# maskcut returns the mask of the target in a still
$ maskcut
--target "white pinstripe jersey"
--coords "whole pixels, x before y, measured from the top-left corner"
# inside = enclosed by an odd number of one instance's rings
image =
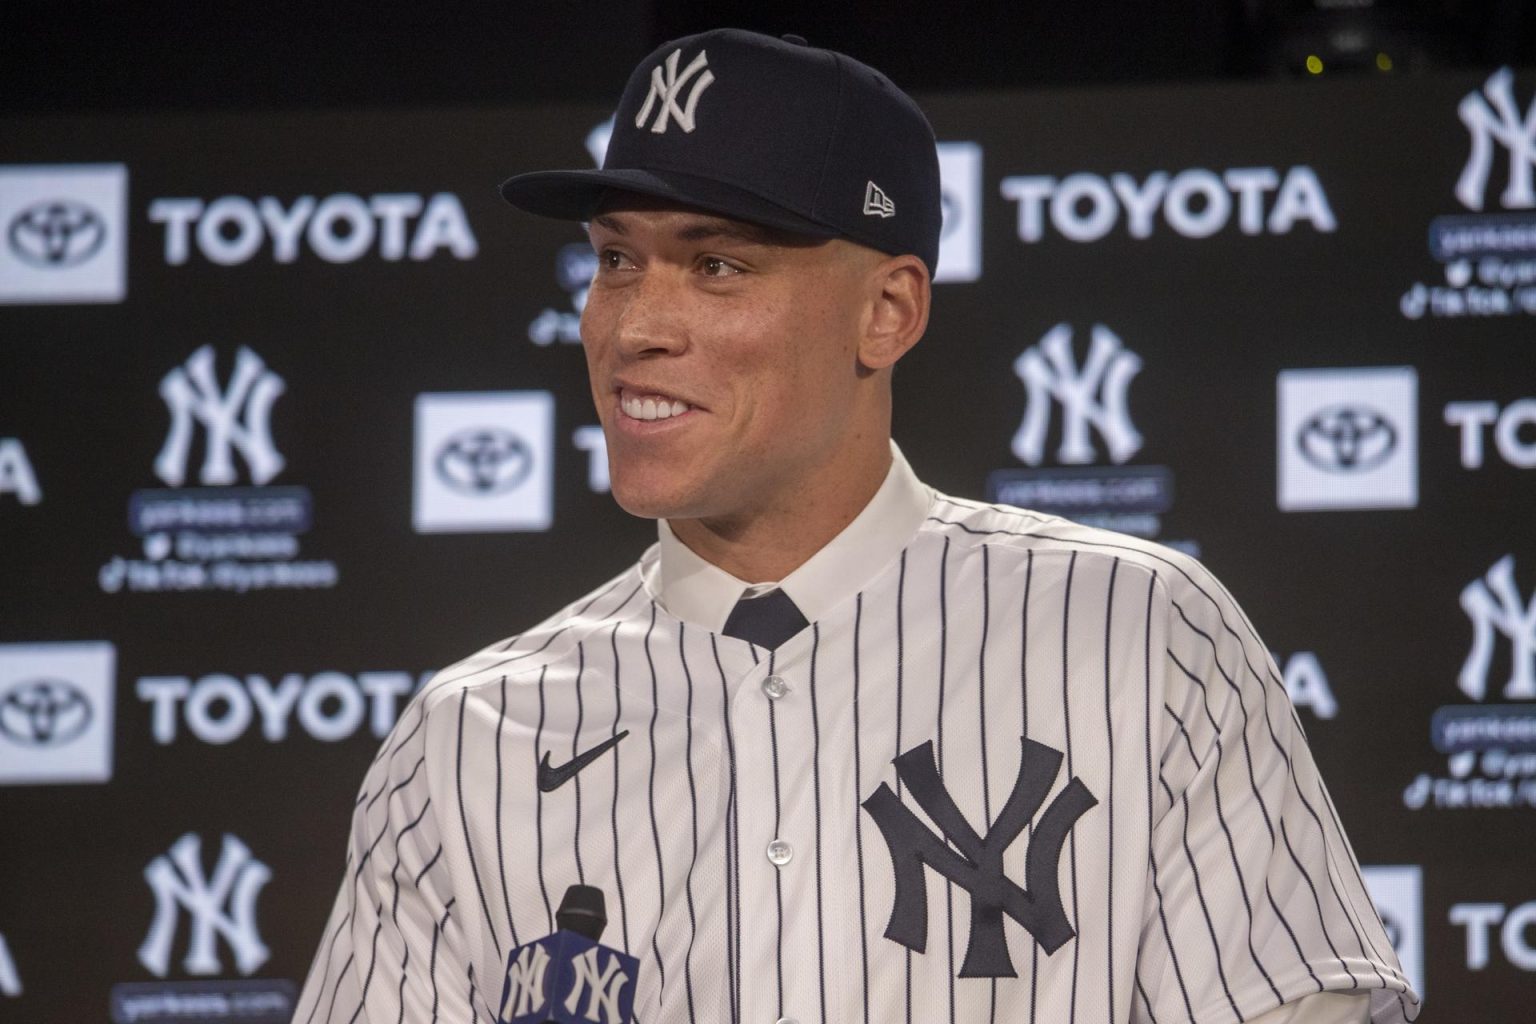
[[[1369,991],[1374,1021],[1412,1020],[1418,1013],[1269,655],[1227,592],[1196,562],[1154,544],[1036,514],[934,496],[927,519],[902,550],[851,596],[772,653],[672,617],[647,585],[657,553],[539,626],[442,672],[410,705],[369,770],[356,807],[346,875],[294,1019],[300,1022],[494,1021],[510,948],[553,931],[553,908],[571,882],[605,889],[611,919],[603,941],[642,958],[635,1005],[639,1022],[1081,1022],[1246,1020],[1319,990]],[[537,788],[535,764],[547,752],[557,766],[626,731],[626,736],[555,791]],[[1011,964],[1013,977],[960,977],[974,933],[979,960]],[[964,823],[916,799],[933,771]],[[1036,935],[982,896],[1010,892]],[[1051,937],[1048,922],[1056,899],[1069,932]],[[861,806],[885,788],[884,821]],[[1000,825],[1008,817],[1029,823],[1013,838]],[[1020,773],[1026,737],[1032,769]]]

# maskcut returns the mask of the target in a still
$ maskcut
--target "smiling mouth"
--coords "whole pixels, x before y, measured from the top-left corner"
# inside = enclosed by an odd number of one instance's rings
[[[620,406],[624,414],[634,419],[645,421],[664,420],[680,416],[690,411],[692,407],[683,401],[656,394],[642,394],[624,390],[619,394]]]

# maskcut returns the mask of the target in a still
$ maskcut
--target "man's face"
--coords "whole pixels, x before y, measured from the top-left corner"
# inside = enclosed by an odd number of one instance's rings
[[[859,443],[868,391],[857,355],[861,325],[866,322],[870,271],[880,256],[844,241],[807,241],[707,213],[637,200],[616,205],[593,219],[589,232],[599,263],[583,314],[581,331],[594,399],[607,439],[613,494],[631,514],[655,518],[732,520],[815,498]]]

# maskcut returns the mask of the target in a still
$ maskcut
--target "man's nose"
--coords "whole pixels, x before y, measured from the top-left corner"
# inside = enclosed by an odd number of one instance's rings
[[[686,348],[688,335],[683,315],[684,301],[679,288],[668,281],[664,273],[647,272],[627,289],[616,321],[614,335],[616,347],[625,357],[638,358],[677,354]]]

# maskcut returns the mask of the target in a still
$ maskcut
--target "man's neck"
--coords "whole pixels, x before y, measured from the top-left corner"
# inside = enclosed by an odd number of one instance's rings
[[[750,513],[718,518],[668,519],[668,524],[676,536],[693,552],[736,578],[752,583],[781,581],[837,536],[858,516],[882,485],[891,464],[888,440],[852,473],[848,473],[833,488],[807,483],[791,493],[776,495],[772,503]]]

